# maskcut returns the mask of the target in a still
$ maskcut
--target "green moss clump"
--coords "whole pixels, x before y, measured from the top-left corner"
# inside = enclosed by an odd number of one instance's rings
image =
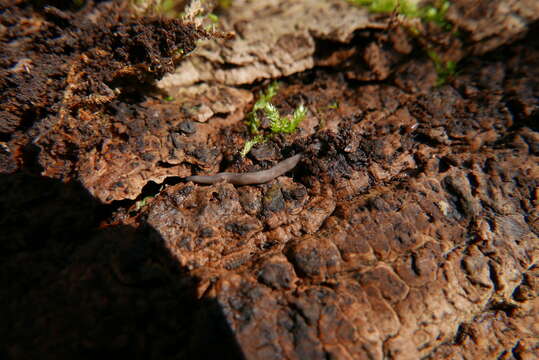
[[[302,104],[297,107],[291,116],[281,116],[278,110],[271,102],[272,99],[277,93],[279,86],[277,82],[273,82],[267,88],[265,92],[261,91],[258,99],[254,105],[252,110],[247,117],[246,123],[251,133],[254,137],[246,142],[240,154],[245,157],[254,145],[265,142],[273,136],[279,134],[290,134],[296,131],[299,125],[307,115],[307,108]],[[269,134],[261,129],[261,120],[260,116],[263,116],[270,120]]]

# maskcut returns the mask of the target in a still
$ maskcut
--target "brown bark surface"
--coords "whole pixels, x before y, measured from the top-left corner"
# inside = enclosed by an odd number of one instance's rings
[[[454,2],[446,16],[460,35],[423,25],[428,35],[420,38],[406,30],[409,20],[368,11],[340,1],[236,1],[230,7],[218,9],[223,30],[236,32],[235,39],[199,40],[213,35],[192,23],[135,13],[123,3],[88,3],[78,10],[14,1],[1,5],[0,15],[0,264],[0,357],[10,359],[44,358],[61,359],[130,356],[135,358],[326,359],[536,359],[539,352],[539,49],[536,1]],[[309,112],[294,134],[276,135],[243,158],[238,153],[251,135],[244,121],[268,79],[280,78],[279,92],[272,101],[282,114],[290,114],[302,103]],[[238,187],[225,183],[200,185],[182,180],[186,175],[263,170],[296,153],[304,154],[296,169],[265,184]],[[438,51],[443,61],[459,61],[458,71],[440,85],[436,66],[426,54],[425,43]]]

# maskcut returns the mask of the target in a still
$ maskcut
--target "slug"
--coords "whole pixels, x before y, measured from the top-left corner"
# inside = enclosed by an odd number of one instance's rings
[[[301,158],[301,153],[295,155],[280,162],[270,169],[253,172],[243,173],[235,173],[225,172],[210,176],[193,176],[185,177],[186,181],[191,181],[202,184],[214,184],[223,181],[237,185],[259,184],[268,182],[279,176],[280,176],[292,169],[296,166]]]

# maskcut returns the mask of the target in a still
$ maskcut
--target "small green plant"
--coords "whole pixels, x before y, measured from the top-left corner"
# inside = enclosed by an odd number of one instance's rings
[[[218,15],[217,15],[213,13],[208,13],[207,16],[210,21],[215,24],[219,22],[219,19]]]
[[[434,0],[432,4],[421,7],[417,5],[419,1],[413,0],[347,0],[355,5],[366,6],[371,12],[382,13],[396,13],[404,16],[409,19],[418,19],[424,23],[430,23],[434,24],[444,31],[448,32],[453,30],[452,24],[446,20],[446,15],[451,5],[450,0]],[[433,61],[438,76],[436,86],[442,85],[452,76],[456,73],[456,62],[452,61],[443,62],[436,52],[431,50],[427,44],[425,48],[429,58]],[[412,23],[408,24],[404,23],[410,33],[417,37],[429,38],[421,30]],[[453,31],[452,35],[457,36],[457,31]]]
[[[434,2],[433,5],[429,5],[422,7],[417,6],[418,1],[410,0],[347,0],[353,4],[367,7],[370,12],[379,13],[397,13],[411,19],[416,18],[426,22],[433,22],[445,30],[451,30],[451,25],[445,18],[447,12],[451,4],[449,0],[439,0]]]
[[[215,32],[217,27],[219,23],[219,16],[213,13],[209,13],[205,15],[200,15],[199,17],[203,22],[205,18],[206,20],[208,18],[209,22],[204,28],[205,30],[211,32]]]
[[[146,196],[148,197],[144,197],[142,200],[136,201],[135,207],[135,211],[137,211],[137,212],[142,208],[148,204],[146,203],[154,197],[152,196]]]
[[[422,8],[422,15],[421,17],[423,20],[432,22],[436,24],[446,31],[450,31],[452,29],[452,25],[446,19],[446,14],[451,5],[450,1],[443,0],[435,3],[435,5],[430,5]]]
[[[180,17],[180,11],[176,7],[178,2],[174,0],[131,0],[131,4],[134,6],[135,10],[144,14],[156,14],[172,18]]]
[[[192,0],[187,6],[184,1],[176,0],[129,0],[130,3],[134,10],[145,15],[157,15],[172,18],[181,18],[185,20],[193,22],[198,26],[204,26],[205,30],[211,33],[214,33],[219,24],[219,16],[210,12],[204,4],[206,0]],[[180,56],[184,54],[176,54]],[[76,0],[79,1],[86,1],[84,0]]]
[[[252,111],[248,114],[247,119],[247,124],[252,135],[258,135],[260,132],[260,127],[261,121],[259,117],[259,112],[267,108],[270,103],[271,99],[277,94],[278,86],[278,82],[272,82],[267,88],[265,92],[261,91],[259,94],[259,98],[254,105]],[[254,143],[251,147],[255,145]]]
[[[446,83],[448,79],[456,74],[456,62],[450,61],[444,62],[436,52],[432,50],[428,50],[427,53],[429,57],[433,62],[435,66],[435,69],[437,73],[437,77],[436,86],[440,86]]]
[[[223,9],[227,9],[231,7],[232,5],[232,0],[218,0],[217,4],[219,8]]]
[[[254,105],[252,111],[248,114],[246,123],[253,138],[249,140],[245,143],[244,147],[240,153],[243,157],[247,155],[253,146],[266,141],[276,134],[290,134],[296,131],[299,125],[307,115],[307,109],[303,104],[299,105],[294,111],[292,115],[283,117],[275,106],[271,104],[271,100],[277,93],[279,84],[273,81],[267,88],[265,92],[261,91],[258,99]],[[270,120],[269,133],[261,128],[262,116]]]
[[[340,106],[339,101],[336,100],[334,101],[327,106],[327,109],[335,110],[339,109]]]
[[[367,7],[370,12],[379,13],[391,13],[395,11],[400,14],[404,15],[408,17],[418,17],[418,11],[416,3],[412,1],[408,0],[348,0],[353,4]]]
[[[244,147],[240,153],[242,157],[245,157],[251,150],[255,145],[262,143],[266,141],[266,137],[261,134],[259,134],[254,137],[246,142],[244,146]]]
[[[164,15],[171,17],[176,17],[178,16],[178,12],[175,8],[176,2],[173,0],[162,0],[160,1],[155,1],[156,10]]]
[[[281,117],[277,109],[271,104],[268,104],[266,116],[267,115],[271,122],[271,133],[282,133],[289,134],[295,132],[298,126],[305,117],[307,112],[307,110],[303,104],[299,105],[295,110],[291,117]]]

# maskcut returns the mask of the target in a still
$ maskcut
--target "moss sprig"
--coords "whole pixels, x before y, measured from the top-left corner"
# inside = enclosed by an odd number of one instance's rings
[[[292,115],[285,116],[281,116],[278,110],[271,102],[272,98],[277,94],[279,85],[277,82],[273,82],[267,87],[266,91],[260,91],[258,100],[255,103],[251,112],[248,114],[246,123],[250,132],[253,137],[245,143],[244,147],[240,153],[243,157],[247,155],[254,146],[267,141],[272,137],[278,134],[289,134],[294,133],[307,114],[307,109],[302,103],[295,109]],[[270,121],[269,132],[263,129],[261,125],[261,116],[266,118]]]

